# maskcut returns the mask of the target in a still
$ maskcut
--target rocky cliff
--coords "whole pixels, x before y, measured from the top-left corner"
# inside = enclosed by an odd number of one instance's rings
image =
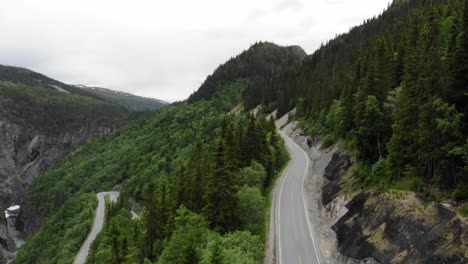
[[[15,223],[20,232],[20,236],[25,236],[35,231],[41,223],[41,214],[33,211],[29,201],[25,200],[25,188],[39,175],[65,155],[90,138],[94,138],[111,132],[113,128],[88,123],[83,125],[80,129],[74,132],[67,132],[50,135],[28,128],[22,127],[4,120],[0,120],[0,199],[3,204],[4,209],[12,205],[21,205],[22,210]],[[0,226],[0,245],[3,249],[3,253],[15,251],[15,237],[12,237],[7,227],[7,221],[4,220]]]
[[[8,208],[16,208],[17,204],[21,209],[14,212],[6,213],[0,220],[0,263],[13,259],[17,248],[21,246],[21,242],[24,237],[36,231],[42,220],[43,212],[35,211],[31,201],[27,201],[27,187],[49,167],[90,138],[95,138],[109,133],[116,128],[125,124],[132,118],[129,111],[122,106],[93,96],[80,89],[66,85],[42,75],[25,69],[0,65],[0,207],[4,210]]]
[[[457,263],[468,263],[468,219],[457,214],[455,210],[439,203],[427,201],[412,192],[393,190],[378,192],[371,189],[361,189],[356,186],[356,163],[350,154],[338,145],[323,149],[318,149],[321,145],[319,137],[311,139],[298,125],[296,121],[285,127],[285,131],[308,152],[311,157],[314,168],[324,168],[315,171],[307,180],[308,199],[312,206],[309,210],[319,211],[317,219],[310,219],[318,229],[319,243],[325,263]]]

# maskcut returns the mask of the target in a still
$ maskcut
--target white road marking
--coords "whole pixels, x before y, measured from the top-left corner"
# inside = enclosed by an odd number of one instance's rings
[[[316,245],[312,232],[308,211],[307,211],[305,198],[304,193],[304,186],[305,178],[306,178],[309,166],[309,158],[306,152],[295,142],[282,132],[281,133],[286,136],[284,137],[286,138],[300,149],[304,155],[307,161],[306,168],[306,169],[303,176],[302,187],[302,192],[303,204],[309,231],[310,236],[312,240],[315,253],[318,263],[319,264],[320,264],[320,260],[318,255],[318,251]],[[280,197],[281,195],[281,189],[280,191]]]
[[[287,167],[282,174],[280,179],[282,180],[280,189],[279,194],[278,201],[276,204],[278,211],[276,225],[278,240],[278,259],[277,263],[279,264],[282,262],[281,255],[281,245],[280,228],[280,224],[279,226],[280,220],[280,215],[281,208],[280,204],[282,193],[283,188],[285,180],[285,175],[288,171],[292,163],[292,159],[291,158]]]

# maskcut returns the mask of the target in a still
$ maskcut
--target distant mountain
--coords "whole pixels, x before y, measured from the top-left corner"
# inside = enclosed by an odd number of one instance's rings
[[[85,96],[95,97],[92,93],[88,93],[87,91],[71,85],[69,85],[53,79],[44,75],[25,68],[18,67],[12,66],[0,65],[0,81],[12,82],[29,86],[47,86],[52,87],[60,91],[64,91]]]
[[[269,81],[283,73],[288,69],[302,60],[307,54],[300,46],[294,46],[284,47],[268,42],[258,42],[245,51],[221,65],[215,70],[213,74],[208,76],[200,88],[189,97],[188,101],[192,102],[204,99],[209,99],[217,92],[226,88],[231,84],[239,80],[246,80],[251,83],[243,92],[247,107],[252,108],[257,104],[267,100],[261,95],[252,94],[252,91],[258,91],[259,87],[267,86]],[[250,87],[256,87],[258,88],[254,90]]]
[[[131,111],[141,111],[149,109],[158,109],[169,104],[170,103],[157,99],[141,97],[131,94],[104,88],[94,87],[87,87],[83,85],[72,85],[66,84],[48,77],[40,73],[35,72],[25,68],[10,66],[0,65],[0,81],[5,81],[19,83],[30,86],[47,86],[52,87],[59,91],[77,94],[84,96],[88,96],[114,103],[121,105]]]
[[[131,111],[141,111],[149,109],[158,109],[169,104],[170,103],[160,100],[156,99],[137,96],[132,94],[98,87],[89,87],[82,85],[76,85],[76,87],[94,95],[95,96],[102,99],[119,104],[124,106]]]

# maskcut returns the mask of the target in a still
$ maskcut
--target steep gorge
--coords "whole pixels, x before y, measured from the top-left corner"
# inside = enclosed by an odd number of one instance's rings
[[[13,214],[8,215],[2,213],[0,228],[0,263],[13,258],[16,250],[22,243],[16,243],[37,230],[42,222],[45,212],[34,210],[26,194],[27,187],[48,168],[56,163],[73,150],[90,139],[97,138],[110,133],[127,122],[130,118],[130,112],[123,107],[91,96],[40,74],[25,69],[0,65],[0,203],[2,211],[14,205],[19,205],[19,209]]]

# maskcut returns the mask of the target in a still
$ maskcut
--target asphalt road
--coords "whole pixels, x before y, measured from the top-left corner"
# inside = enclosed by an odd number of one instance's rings
[[[291,157],[291,161],[288,168],[285,171],[281,179],[276,211],[277,220],[276,218],[277,250],[277,264],[321,264],[319,250],[308,215],[305,196],[304,183],[305,179],[309,172],[310,162],[309,158],[305,152],[294,142],[282,132],[280,132],[284,140]]]
[[[102,192],[97,194],[98,204],[95,217],[91,231],[85,241],[82,245],[79,252],[75,258],[73,264],[84,264],[88,255],[91,244],[95,239],[101,230],[103,226],[105,213],[105,201],[104,197],[108,195],[111,201],[116,201],[119,195],[119,192]]]

